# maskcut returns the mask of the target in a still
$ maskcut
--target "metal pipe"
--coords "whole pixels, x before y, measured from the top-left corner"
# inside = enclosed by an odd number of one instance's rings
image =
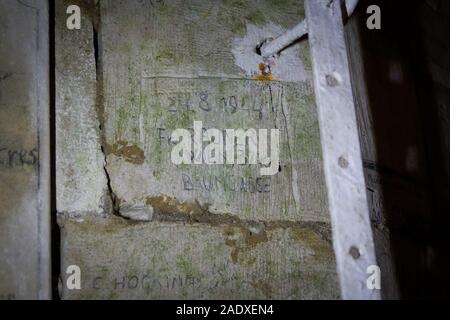
[[[307,20],[305,19],[297,25],[292,29],[287,31],[275,39],[267,42],[260,47],[261,54],[264,58],[268,58],[274,56],[288,46],[308,33],[308,29]],[[345,3],[347,11],[347,15],[350,16],[352,15],[359,1],[360,0],[345,0]]]

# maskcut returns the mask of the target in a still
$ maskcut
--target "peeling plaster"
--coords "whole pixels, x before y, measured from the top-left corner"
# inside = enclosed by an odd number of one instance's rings
[[[286,31],[283,27],[270,23],[261,27],[249,24],[246,29],[246,34],[242,37],[237,37],[233,39],[232,48],[232,52],[234,56],[235,62],[245,72],[247,76],[253,77],[261,75],[260,63],[267,63],[262,56],[257,53],[257,47],[265,41],[274,37]],[[299,54],[299,49],[297,45],[293,45],[281,53],[271,61],[271,72],[274,80],[278,80],[290,82],[305,82],[311,79]]]

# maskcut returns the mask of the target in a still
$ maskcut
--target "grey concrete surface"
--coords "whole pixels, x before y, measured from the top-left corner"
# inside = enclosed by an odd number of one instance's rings
[[[312,87],[311,65],[307,41],[293,46],[272,62],[271,73],[264,75],[260,69],[264,61],[255,48],[267,38],[275,36],[304,18],[303,5],[295,1],[285,1],[281,7],[277,1],[172,1],[100,1],[97,6],[92,2],[70,1],[82,6],[82,30],[66,30],[64,13],[69,1],[60,1],[57,5],[57,133],[57,164],[60,177],[57,182],[59,220],[62,232],[62,279],[60,287],[62,298],[237,298],[340,298],[331,242],[316,109]],[[174,165],[169,158],[173,144],[168,140],[173,129],[192,128],[194,120],[202,121],[205,128],[228,129],[279,129],[281,133],[281,164],[277,175],[260,177],[258,165]],[[65,269],[72,264],[81,266],[82,290],[67,290]]]
[[[0,2],[0,95],[0,204],[0,299],[48,299],[50,295],[50,188],[49,167],[50,163],[49,152],[49,90],[48,11],[47,2],[42,0],[26,1],[5,0]]]

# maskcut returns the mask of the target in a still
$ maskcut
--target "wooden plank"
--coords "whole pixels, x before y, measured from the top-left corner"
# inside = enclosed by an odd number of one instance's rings
[[[7,0],[0,2],[0,32],[2,36],[0,43],[0,210],[0,299],[46,299],[50,297],[50,252],[49,248],[50,226],[49,192],[50,188],[49,169],[49,89],[48,5],[46,0],[31,0],[23,1]]]
[[[305,6],[308,26],[314,77],[314,87],[318,110],[324,163],[324,167],[333,232],[333,240],[342,295],[343,299],[380,299],[380,291],[368,289],[366,283],[368,276],[365,272],[369,266],[376,265],[373,238],[370,223],[361,154],[349,68],[347,50],[345,41],[341,5],[341,1],[325,0],[305,0]]]

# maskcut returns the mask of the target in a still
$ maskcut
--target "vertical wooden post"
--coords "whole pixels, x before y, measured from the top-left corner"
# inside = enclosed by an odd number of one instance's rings
[[[305,4],[314,74],[314,87],[318,111],[326,181],[328,194],[329,207],[333,230],[333,240],[342,295],[343,299],[380,299],[380,291],[369,289],[366,282],[370,275],[366,273],[369,266],[376,265],[376,260],[368,207],[358,131],[349,67],[347,51],[344,34],[343,18],[340,0],[306,0]]]
[[[0,299],[50,299],[50,198],[49,83],[49,33],[48,0],[1,0],[0,8],[0,171]]]

